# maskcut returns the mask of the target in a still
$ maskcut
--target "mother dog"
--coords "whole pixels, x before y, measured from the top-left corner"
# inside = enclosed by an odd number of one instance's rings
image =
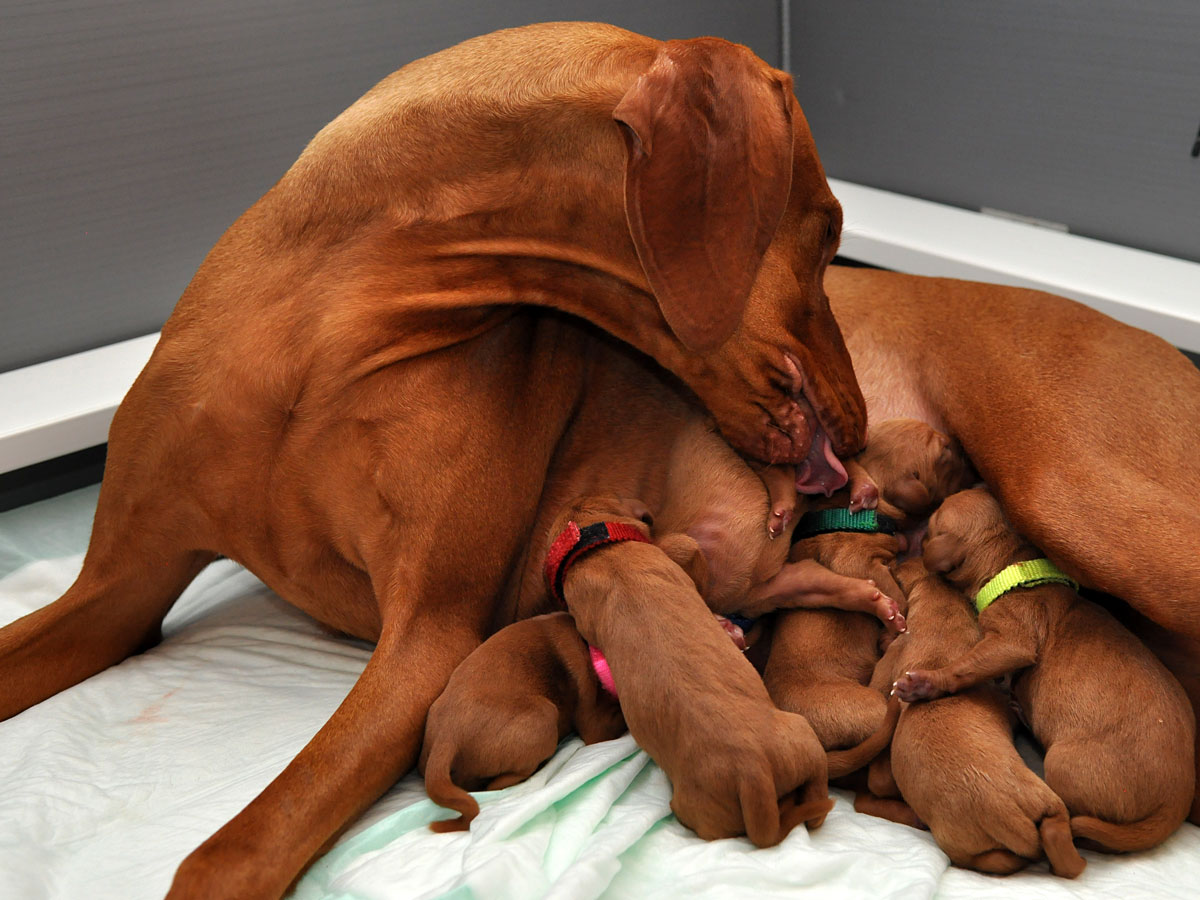
[[[189,580],[219,553],[242,562],[285,598],[334,628],[378,643],[364,674],[329,722],[255,801],[183,862],[171,897],[277,897],[330,838],[415,762],[426,712],[459,660],[497,625],[522,613],[520,583],[536,561],[524,558],[537,519],[564,493],[651,490],[656,446],[607,444],[595,428],[617,400],[651,431],[670,427],[657,415],[699,399],[734,447],[753,459],[799,464],[801,490],[823,490],[842,478],[836,457],[856,453],[865,439],[866,408],[821,283],[840,231],[840,218],[788,80],[742,48],[712,39],[661,43],[606,26],[557,24],[491,34],[414,63],[385,80],[319,134],[288,173],[220,239],[184,294],[152,358],[114,419],[106,474],[84,570],[67,595],[0,631],[0,715],[12,715],[155,641],[163,615]],[[1198,492],[1177,422],[1139,441],[1132,433],[1145,405],[1170,404],[1165,387],[1149,381],[1149,397],[1118,390],[1092,403],[1113,440],[1084,446],[1070,435],[1081,410],[1042,417],[1043,433],[1028,441],[974,420],[1038,359],[1026,355],[1006,363],[1014,378],[969,376],[978,359],[965,351],[946,374],[966,385],[952,393],[920,375],[932,347],[971,341],[970,288],[954,288],[942,317],[895,335],[915,306],[876,311],[866,282],[853,333],[871,349],[903,338],[916,361],[878,355],[865,365],[887,405],[912,406],[952,427],[1019,521],[1042,527],[1030,535],[1084,581],[1111,588],[1137,585],[1103,560],[1118,541],[1103,530],[1072,532],[1074,491],[1058,488],[1067,469],[1094,477],[1080,508],[1119,507],[1121,498],[1177,510],[1176,535],[1147,567],[1197,594],[1197,518],[1181,501]],[[1126,595],[1174,631],[1200,638],[1200,616],[1147,589]],[[709,757],[737,766],[743,746],[710,728]],[[1189,480],[1174,492],[1135,491],[1159,468]],[[1119,485],[1105,478],[1106,465],[1131,458],[1145,463]],[[1035,413],[1052,407],[1053,391],[1033,399]],[[624,347],[638,348],[683,385]],[[1064,320],[1056,306],[1046,327],[1052,333]],[[1129,337],[1104,320],[1117,347]]]

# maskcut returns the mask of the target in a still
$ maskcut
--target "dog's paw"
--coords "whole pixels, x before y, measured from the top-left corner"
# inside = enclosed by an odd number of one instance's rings
[[[850,512],[854,512],[877,508],[879,500],[879,494],[877,486],[869,480],[863,480],[853,485],[849,507]]]
[[[905,673],[898,678],[893,687],[893,693],[902,700],[909,703],[932,699],[941,695],[932,682],[931,673],[920,670],[913,670]]]
[[[906,629],[906,621],[898,603],[894,600],[876,589],[873,604],[876,615],[888,631],[897,634],[904,633]]]
[[[785,532],[794,518],[795,510],[795,505],[777,504],[772,509],[768,519],[767,528],[769,538],[773,540]]]

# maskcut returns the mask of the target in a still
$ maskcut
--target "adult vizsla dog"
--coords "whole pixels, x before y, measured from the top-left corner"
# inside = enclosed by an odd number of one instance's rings
[[[870,772],[872,789],[880,798],[860,794],[854,806],[859,810],[910,823],[904,803],[915,813],[955,864],[995,874],[1009,874],[1046,855],[1055,874],[1075,878],[1086,866],[1073,843],[1066,806],[1048,785],[1028,768],[1013,745],[1011,717],[1007,701],[995,686],[985,685],[935,703],[906,706],[898,719],[889,756],[891,782],[878,764]],[[902,563],[896,573],[908,593],[910,630],[891,644],[876,668],[871,685],[886,692],[898,674],[915,667],[937,665],[970,648],[978,638],[978,626],[960,593],[937,575],[926,571],[919,557]],[[892,787],[898,788],[903,800],[892,799]]]
[[[0,631],[1,716],[9,716],[150,644],[178,592],[218,553],[242,562],[288,600],[331,626],[378,643],[361,679],[327,725],[255,801],[183,862],[173,897],[277,897],[322,846],[415,761],[427,710],[458,662],[493,629],[536,611],[520,587],[540,567],[529,538],[572,496],[609,492],[639,498],[662,473],[658,450],[678,411],[702,403],[734,448],[763,463],[798,463],[804,489],[824,491],[840,478],[833,460],[861,449],[867,411],[824,291],[833,294],[876,419],[910,414],[958,437],[1019,526],[1079,579],[1127,599],[1180,639],[1182,666],[1193,665],[1200,616],[1186,599],[1200,586],[1194,548],[1200,523],[1182,498],[1199,493],[1193,422],[1200,421],[1198,376],[1165,344],[1059,298],[1011,289],[829,269],[842,222],[786,75],[722,40],[659,42],[606,26],[558,24],[491,34],[416,63],[389,77],[320,133],[285,176],[218,241],[167,323],[155,354],[116,415],[91,545],[80,578],[62,599]],[[701,628],[714,620],[699,599],[645,611],[653,626],[690,616]],[[642,624],[633,656],[652,659],[660,629]],[[709,752],[734,760],[733,729],[714,729]],[[1021,440],[1026,411],[1043,424],[1039,440]],[[1148,534],[1143,525],[1167,510],[1171,528]],[[713,668],[742,657],[726,639]],[[1159,552],[1139,569],[1129,561],[1148,544]],[[1025,341],[1020,354],[1009,353],[1014,325]],[[614,618],[603,625],[619,636],[631,623]],[[1152,480],[1172,471],[1174,488]]]
[[[978,617],[983,638],[960,657],[946,661],[940,668],[905,671],[896,682],[896,694],[906,701],[929,700],[1013,673],[1013,692],[1036,738],[1046,751],[1044,779],[1069,807],[1072,833],[1115,851],[1145,850],[1162,842],[1182,824],[1192,800],[1194,773],[1192,754],[1195,726],[1192,708],[1178,683],[1146,647],[1107,612],[1084,598],[1051,567],[1038,565],[1042,554],[1011,528],[994,498],[982,487],[952,495],[932,518],[924,551],[925,565],[939,572],[982,607]]]
[[[536,521],[576,495],[608,492],[646,499],[681,411],[703,403],[732,445],[762,462],[797,464],[801,490],[826,490],[845,478],[837,462],[863,445],[866,409],[821,284],[842,224],[788,77],[741,47],[718,39],[661,42],[603,25],[565,23],[498,32],[417,61],[384,80],[318,134],[285,176],[220,238],[187,288],[148,364],[113,419],[106,472],[84,570],[63,598],[0,631],[1,716],[10,716],[149,645],[178,593],[218,553],[243,563],[286,599],[333,628],[377,643],[369,664],[334,716],[258,798],[182,862],[171,897],[277,897],[331,838],[416,762],[428,709],[459,662],[494,629],[530,612],[519,595]],[[652,643],[693,623],[666,602],[635,625],[616,616],[600,629],[640,635],[636,647],[608,634],[589,634],[622,669],[627,645],[642,661],[659,658]],[[743,760],[739,728],[697,728],[714,772],[733,771]],[[679,717],[707,715],[680,683],[671,688]],[[744,659],[722,631],[711,667]],[[719,628],[689,582],[698,627]],[[745,698],[734,694],[721,712],[736,724]],[[670,685],[672,672],[659,667],[649,684]],[[609,431],[615,410],[626,428]]]

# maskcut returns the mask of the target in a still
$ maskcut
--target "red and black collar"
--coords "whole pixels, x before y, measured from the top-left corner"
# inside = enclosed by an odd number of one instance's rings
[[[544,571],[548,587],[552,597],[564,606],[563,585],[567,569],[582,555],[601,546],[626,541],[651,542],[649,538],[633,525],[614,522],[599,522],[582,527],[570,520],[552,543],[545,562]]]

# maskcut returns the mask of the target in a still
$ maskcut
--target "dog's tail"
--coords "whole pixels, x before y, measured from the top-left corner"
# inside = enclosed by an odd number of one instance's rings
[[[1045,816],[1039,824],[1039,833],[1043,849],[1053,873],[1061,877],[1074,878],[1081,874],[1087,863],[1080,855],[1072,840],[1072,830],[1065,809],[1058,814]]]
[[[425,784],[427,794],[435,804],[461,813],[458,818],[434,821],[430,825],[431,831],[438,833],[467,830],[471,822],[479,813],[478,803],[470,793],[453,782],[452,771],[457,750],[452,742],[439,742],[433,748],[425,765]]]
[[[1070,819],[1070,829],[1075,837],[1091,841],[1112,852],[1127,852],[1145,850],[1158,845],[1177,830],[1186,815],[1186,809],[1174,810],[1164,804],[1148,816],[1138,821],[1127,823],[1114,823],[1090,816],[1075,816]]]
[[[851,773],[867,765],[889,745],[901,711],[901,701],[893,694],[889,699],[884,719],[879,729],[859,745],[845,750],[827,752],[828,774],[830,778],[840,777]]]

